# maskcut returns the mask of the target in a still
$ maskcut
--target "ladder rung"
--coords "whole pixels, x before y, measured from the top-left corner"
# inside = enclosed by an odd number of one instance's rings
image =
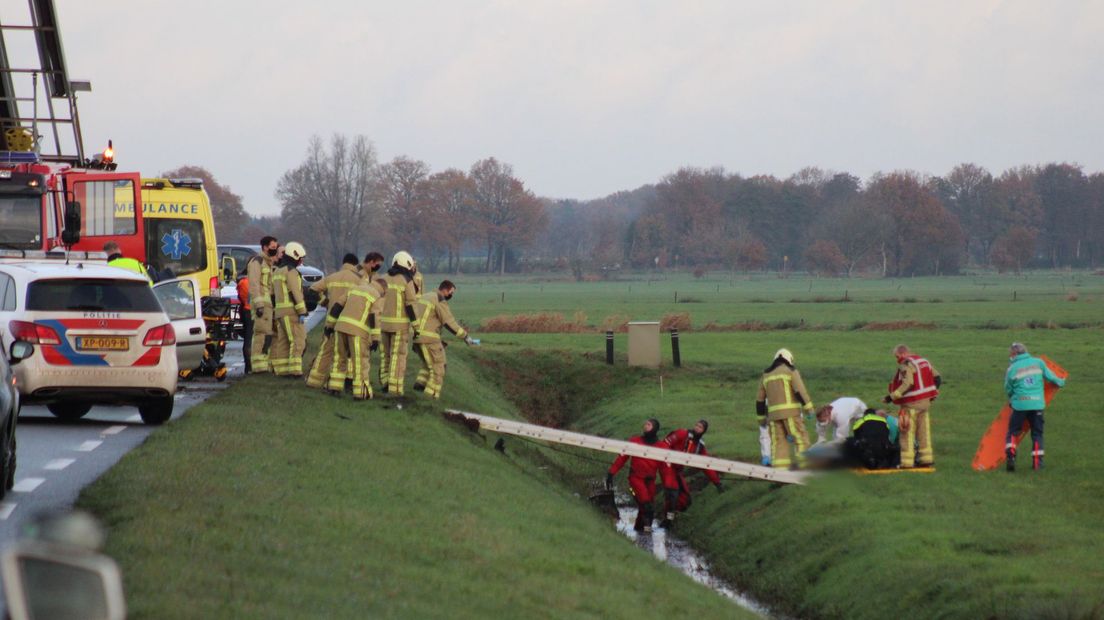
[[[56,29],[50,26],[18,25],[0,25],[0,30],[13,30],[36,31],[55,31]]]
[[[56,70],[33,69],[7,68],[0,68],[0,73],[28,73],[26,74],[35,73],[53,73],[60,74],[65,73],[61,70],[55,69]]]
[[[56,118],[52,119],[48,118],[34,118],[18,117],[16,118],[4,118],[5,121],[18,122],[25,122],[30,123],[34,122],[45,123],[58,123],[69,124],[74,122],[74,120],[70,118]]]
[[[29,102],[33,102],[35,98],[23,97],[0,97],[0,101],[14,101]]]

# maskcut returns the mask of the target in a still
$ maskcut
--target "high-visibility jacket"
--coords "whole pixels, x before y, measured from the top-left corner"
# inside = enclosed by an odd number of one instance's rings
[[[433,291],[422,296],[415,306],[415,315],[417,319],[413,327],[418,337],[413,342],[420,344],[424,344],[441,339],[440,331],[443,326],[460,338],[465,338],[467,334],[466,330],[456,322],[450,310],[447,300],[443,299],[437,291]]]
[[[658,474],[663,482],[664,486],[668,488],[677,488],[677,482],[673,471],[668,463],[648,458],[622,454],[617,457],[608,470],[609,474],[616,475],[627,461],[631,459],[629,476],[646,479],[653,478]],[[665,448],[666,444],[658,438],[654,443],[649,443],[641,436],[634,436],[627,439],[631,443],[647,446]]]
[[[297,268],[283,266],[276,269],[271,277],[275,294],[275,310],[274,317],[306,315],[307,311],[302,286],[302,280]]]
[[[240,305],[243,310],[251,310],[249,292],[249,281],[248,277],[243,277],[237,281],[236,288]]]
[[[1034,357],[1027,353],[1023,353],[1016,356],[1007,370],[1004,385],[1010,403],[1013,409],[1019,411],[1043,411],[1046,404],[1044,394],[1044,382],[1048,381],[1060,387],[1065,386],[1065,381],[1053,373],[1041,359]]]
[[[149,275],[143,264],[139,261],[135,259],[120,256],[111,260],[107,263],[110,266],[127,270],[141,275],[149,279]]]
[[[813,409],[813,403],[798,371],[784,364],[780,365],[763,374],[759,386],[757,402],[767,402],[767,416],[770,421],[779,420],[799,416],[803,410],[810,413]]]
[[[273,259],[267,255],[257,254],[249,259],[247,263],[247,277],[250,283],[250,308],[271,308],[274,303],[274,294],[272,280],[272,275],[274,270]]]
[[[377,302],[383,297],[384,291],[378,284],[365,282],[349,291],[334,327],[337,332],[378,340],[380,334],[379,319],[378,315],[380,306]],[[375,321],[368,320],[373,314],[377,315]],[[375,327],[371,327],[371,323],[375,323]]]
[[[345,304],[347,296],[352,289],[360,285],[362,281],[356,265],[343,264],[340,270],[329,274],[313,284],[310,289],[324,296],[326,308]],[[337,320],[327,313],[326,324],[331,327]]]
[[[406,312],[406,307],[417,303],[415,288],[410,278],[403,274],[399,273],[394,275],[385,275],[382,279],[386,281],[387,289],[384,299],[381,321],[381,331],[390,333],[403,332],[409,329],[411,321]]]
[[[940,376],[927,359],[915,355],[901,357],[897,372],[889,386],[889,394],[894,404],[901,405],[932,399],[939,395],[935,379]]]
[[[695,439],[688,429],[676,429],[667,435],[664,440],[668,445],[671,450],[688,453],[709,456],[709,453],[706,448],[703,441],[699,438]],[[705,469],[705,473],[712,483],[716,484],[720,483],[719,475],[713,470]],[[675,473],[680,473],[684,467],[679,464],[671,464]]]

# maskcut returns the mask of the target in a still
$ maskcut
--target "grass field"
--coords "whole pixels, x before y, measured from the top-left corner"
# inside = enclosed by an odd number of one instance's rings
[[[1027,278],[961,278],[890,281],[763,279],[730,283],[675,278],[662,283],[577,283],[464,278],[452,306],[469,327],[499,313],[584,312],[591,326],[616,313],[632,319],[657,319],[666,312],[692,312],[694,323],[807,320],[804,330],[683,334],[681,370],[666,365],[659,372],[624,367],[625,336],[617,336],[618,366],[606,366],[601,334],[481,334],[482,348],[451,347],[443,405],[530,419],[614,437],[636,434],[643,418],[659,416],[666,430],[710,418],[709,448],[720,456],[757,461],[754,382],[777,347],[790,347],[817,404],[845,394],[877,402],[894,370],[890,347],[904,341],[932,360],[947,380],[932,417],[938,473],[825,477],[801,488],[732,480],[724,496],[707,489],[676,527],[724,574],[789,615],[827,618],[941,617],[968,618],[1104,617],[1104,543],[1098,518],[1104,513],[1104,464],[1096,444],[1102,378],[1096,358],[1104,328],[1032,329],[1029,324],[1099,325],[1104,276],[1035,273]],[[504,456],[481,438],[440,419],[438,409],[421,402],[399,413],[381,401],[356,408],[272,378],[252,378],[168,426],[85,494],[81,503],[106,519],[111,529],[110,550],[123,564],[135,617],[378,617],[624,617],[654,614],[732,618],[736,608],[638,551],[577,497],[605,473],[606,455],[554,452],[509,438]],[[975,473],[968,468],[977,442],[1004,401],[1001,385],[1010,341],[1023,340],[1034,353],[1046,353],[1071,371],[1071,380],[1048,411],[1046,471]],[[877,331],[850,328],[861,321],[934,322],[933,329]],[[845,289],[850,301],[810,303],[812,297],[840,297]],[[675,289],[700,301],[674,304]],[[639,286],[658,288],[634,298]]]

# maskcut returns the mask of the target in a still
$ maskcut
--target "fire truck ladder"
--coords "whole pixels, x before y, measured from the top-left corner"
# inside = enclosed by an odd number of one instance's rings
[[[636,444],[624,441],[549,428],[541,426],[451,409],[446,411],[446,415],[458,420],[477,423],[479,428],[495,432],[613,453],[647,458],[672,464],[712,470],[750,478],[785,484],[803,484],[810,472],[783,470],[713,457]]]
[[[71,81],[67,72],[55,8],[52,0],[28,0],[30,25],[0,24],[0,147],[5,151],[40,150],[42,137],[37,130],[38,123],[48,126],[53,142],[52,152],[40,154],[42,160],[80,165],[85,161],[76,96],[77,91],[91,89],[87,81]],[[20,31],[33,33],[39,61],[36,67],[13,67],[9,61],[9,45],[5,34]],[[47,114],[40,117],[38,113],[38,83],[40,75],[44,90]],[[22,89],[29,76],[31,83],[31,96],[17,94],[16,82]],[[29,116],[21,114],[21,103],[34,110]],[[32,144],[27,148],[25,133],[28,128],[31,132]],[[67,105],[55,106],[55,99],[64,99]],[[72,133],[71,143],[67,134],[66,125]]]

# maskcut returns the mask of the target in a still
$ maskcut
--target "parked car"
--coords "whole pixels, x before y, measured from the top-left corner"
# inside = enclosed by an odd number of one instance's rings
[[[83,417],[95,405],[136,405],[144,422],[157,425],[170,418],[177,383],[178,351],[187,357],[193,349],[201,357],[205,338],[195,282],[181,278],[160,283],[154,288],[140,275],[100,263],[64,264],[60,261],[0,263],[0,338],[6,351],[18,340],[35,345],[35,351],[13,368],[22,404],[43,404],[55,415],[66,420]],[[158,298],[169,299],[170,319]],[[189,293],[194,311],[185,312]]]
[[[228,244],[218,244],[219,261],[225,263],[225,257],[232,258],[239,278],[246,276],[246,265],[249,259],[260,252],[259,246]],[[313,312],[321,299],[319,294],[309,290],[310,285],[322,279],[325,275],[322,271],[314,267],[304,265],[298,268],[303,280],[305,302],[309,311]],[[225,297],[232,295],[231,300],[238,300],[236,290],[231,291],[229,287],[224,287],[221,294]]]
[[[8,356],[0,355],[0,499],[14,486],[17,461],[16,428],[19,410],[21,405],[19,393],[11,366],[15,365],[33,353],[33,345],[22,341],[12,343]]]

